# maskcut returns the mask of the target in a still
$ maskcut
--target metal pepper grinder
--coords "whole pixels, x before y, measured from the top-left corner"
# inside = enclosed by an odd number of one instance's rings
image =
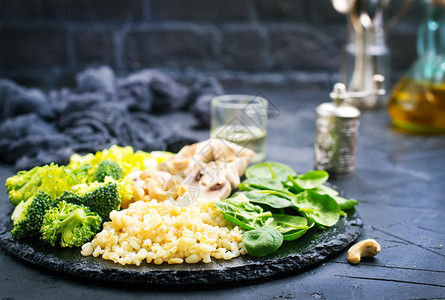
[[[316,109],[317,116],[316,125],[316,133],[314,145],[314,168],[317,170],[324,170],[328,172],[331,177],[340,179],[350,177],[355,170],[360,118],[361,112],[352,104],[359,100],[369,96],[384,95],[386,90],[383,87],[384,77],[378,74],[372,76],[376,88],[370,91],[348,92],[343,83],[336,83],[330,96],[334,102],[321,103]]]
[[[348,91],[370,91],[374,88],[372,76],[376,74],[381,74],[389,79],[390,67],[390,51],[386,41],[386,36],[388,29],[398,23],[408,11],[413,0],[402,0],[398,1],[399,8],[391,18],[387,18],[387,14],[390,2],[396,2],[392,0],[331,0],[335,10],[347,16],[349,39],[345,47],[343,55],[343,59],[340,70],[340,79],[347,87]],[[371,109],[381,107],[383,103],[383,99],[374,93],[370,93],[367,97],[356,98],[352,104],[360,109]]]

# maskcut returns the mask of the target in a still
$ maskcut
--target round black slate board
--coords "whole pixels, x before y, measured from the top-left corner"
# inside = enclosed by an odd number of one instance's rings
[[[88,278],[110,281],[162,285],[207,284],[236,282],[271,277],[275,275],[298,270],[317,263],[332,255],[341,251],[357,238],[360,234],[363,223],[357,213],[351,214],[342,218],[335,226],[323,231],[312,229],[296,241],[284,242],[281,248],[272,255],[261,258],[257,258],[246,255],[228,261],[215,259],[209,264],[200,263],[192,264],[170,265],[166,264],[158,265],[144,263],[139,266],[124,266],[92,256],[84,257],[80,254],[80,248],[69,248],[53,247],[36,238],[19,240],[14,240],[9,233],[12,225],[9,219],[14,206],[2,199],[0,206],[0,247],[7,253],[18,257],[28,262],[42,266],[46,268]]]

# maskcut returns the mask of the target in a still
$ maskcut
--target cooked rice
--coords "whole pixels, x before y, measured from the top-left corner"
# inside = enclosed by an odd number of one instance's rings
[[[82,246],[82,255],[87,256],[92,255],[96,257],[101,256],[105,259],[124,265],[129,264],[140,265],[145,259],[147,263],[161,264],[165,262],[170,264],[193,263],[203,262],[210,263],[212,258],[228,260],[247,253],[242,241],[242,232],[238,227],[226,222],[220,210],[212,206],[218,200],[198,199],[193,205],[186,207],[179,207],[168,201],[159,202],[154,199],[148,202],[138,201],[130,204],[129,208],[119,211],[113,211],[110,215],[111,221],[104,224],[103,230],[90,242]]]

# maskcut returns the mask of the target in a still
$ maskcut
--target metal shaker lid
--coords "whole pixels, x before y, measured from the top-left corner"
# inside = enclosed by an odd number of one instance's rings
[[[361,115],[360,110],[353,106],[345,104],[344,102],[346,90],[345,85],[341,83],[338,83],[334,85],[333,91],[329,94],[333,100],[333,102],[329,102],[320,104],[316,109],[316,113],[320,116],[327,117],[337,117],[347,119],[352,119],[357,118]]]
[[[354,118],[358,118],[360,115],[360,111],[356,108],[352,106],[348,105],[337,105],[334,103],[321,103],[316,109],[317,114],[321,116],[327,117],[331,116],[332,117],[349,118],[353,119]]]

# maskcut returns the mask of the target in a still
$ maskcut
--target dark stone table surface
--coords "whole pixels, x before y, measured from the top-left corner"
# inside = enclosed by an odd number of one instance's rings
[[[0,299],[123,299],[144,298],[167,299],[382,299],[445,299],[445,136],[419,136],[406,134],[393,129],[385,109],[362,112],[356,171],[350,179],[329,181],[345,193],[348,197],[360,200],[357,211],[365,223],[359,240],[370,238],[376,239],[382,246],[381,253],[356,265],[347,264],[346,249],[335,256],[304,270],[265,280],[235,284],[187,287],[149,287],[138,285],[112,283],[85,279],[62,273],[55,273],[44,268],[32,265],[0,252]],[[269,121],[267,144],[267,159],[287,163],[301,173],[313,169],[313,144],[315,128],[315,106],[329,100],[327,89],[234,87],[229,92],[254,94],[261,93],[271,101],[277,110],[277,115]],[[208,131],[195,128],[193,118],[183,113],[162,117],[166,121],[191,132],[200,140],[208,139]],[[0,171],[0,181],[14,173],[8,166],[1,166]],[[0,193],[5,195],[5,189],[1,184]],[[7,201],[5,196],[1,196],[0,201]]]

